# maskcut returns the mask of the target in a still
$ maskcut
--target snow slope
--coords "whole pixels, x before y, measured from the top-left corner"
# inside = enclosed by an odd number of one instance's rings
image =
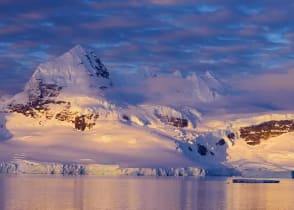
[[[217,155],[219,159],[223,159],[225,165],[234,169],[240,172],[242,176],[281,177],[291,177],[291,172],[294,168],[294,150],[292,146],[294,143],[294,129],[293,125],[294,121],[294,114],[288,113],[280,113],[275,113],[253,114],[252,115],[244,116],[237,115],[228,117],[229,116],[220,117],[219,115],[217,120],[213,119],[207,119],[202,121],[198,128],[199,137],[191,143],[192,145],[199,144],[204,145]],[[183,149],[188,153],[186,148]],[[223,145],[219,143],[223,141]]]

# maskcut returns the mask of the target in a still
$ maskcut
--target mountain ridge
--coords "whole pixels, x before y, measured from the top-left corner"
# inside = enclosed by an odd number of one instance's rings
[[[97,56],[92,51],[83,49],[81,46],[77,46],[62,55],[44,64],[40,64],[22,92],[3,102],[3,109],[0,113],[0,172],[18,164],[24,167],[21,171],[29,173],[35,170],[43,173],[47,165],[54,170],[54,164],[58,165],[58,173],[63,173],[61,167],[65,166],[65,171],[72,170],[77,174],[81,174],[84,166],[91,175],[91,164],[109,165],[98,170],[110,170],[114,167],[113,173],[123,174],[132,171],[136,174],[146,174],[203,175],[203,171],[211,175],[250,175],[251,171],[258,172],[260,167],[267,171],[276,172],[280,170],[287,173],[294,168],[294,151],[285,146],[282,142],[293,135],[294,116],[287,114],[274,115],[270,113],[264,115],[248,116],[234,115],[235,119],[218,116],[209,119],[197,109],[199,105],[207,106],[217,102],[225,91],[222,82],[217,80],[210,71],[200,75],[195,73],[184,76],[179,73],[168,75],[158,73],[147,76],[139,73],[120,75],[108,70]],[[280,154],[281,149],[288,155],[289,161],[285,161]],[[283,165],[279,165],[277,161],[283,161]],[[139,99],[134,100],[139,95]]]

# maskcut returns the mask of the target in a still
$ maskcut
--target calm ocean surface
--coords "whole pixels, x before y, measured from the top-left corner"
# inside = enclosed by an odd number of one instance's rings
[[[233,184],[230,179],[171,178],[127,177],[120,178],[94,177],[68,177],[46,176],[0,176],[0,210],[199,210],[220,210],[224,209],[239,210],[277,210],[294,209],[294,180],[282,179],[280,184]]]

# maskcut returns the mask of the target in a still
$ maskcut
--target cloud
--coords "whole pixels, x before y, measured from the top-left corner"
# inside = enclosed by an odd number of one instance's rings
[[[103,0],[99,1],[91,0],[45,0],[41,1],[35,0],[28,1],[16,0],[1,0],[0,5],[0,70],[3,74],[1,78],[2,91],[19,90],[30,76],[38,63],[43,62],[66,51],[76,44],[80,44],[94,49],[106,65],[110,67],[112,71],[137,71],[141,69],[151,68],[155,71],[172,72],[176,69],[180,71],[185,75],[192,71],[204,71],[209,69],[219,76],[229,80],[233,78],[241,84],[238,88],[245,89],[246,85],[253,86],[248,80],[244,80],[244,76],[251,78],[251,75],[270,75],[274,73],[280,73],[281,68],[286,68],[294,56],[294,32],[293,14],[294,4],[291,0],[284,0],[283,3],[274,0],[262,1],[209,0],[205,1],[191,0],[128,0],[124,1],[112,0]],[[12,87],[6,82],[16,80],[21,84],[16,88]],[[292,88],[289,84],[283,89]],[[277,79],[284,79],[280,75]],[[257,82],[263,82],[261,78]]]
[[[268,41],[273,43],[277,43],[286,44],[290,42],[284,37],[285,36],[281,33],[267,33],[265,36]]]
[[[293,62],[290,62],[276,69],[273,69],[271,73],[255,75],[244,79],[238,78],[231,80],[231,84],[234,89],[241,94],[237,95],[232,98],[234,106],[239,107],[252,107],[246,111],[248,112],[254,112],[253,107],[256,109],[262,109],[266,111],[273,109],[282,110],[294,110],[294,102],[293,93],[294,85],[293,81],[294,73]]]

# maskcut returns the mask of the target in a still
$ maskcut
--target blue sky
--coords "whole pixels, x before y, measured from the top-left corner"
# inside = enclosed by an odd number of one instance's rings
[[[61,54],[77,44],[94,49],[103,62],[112,70],[123,71],[134,71],[144,69],[150,69],[157,71],[171,72],[178,70],[185,74],[192,71],[202,71],[209,70],[224,78],[249,78],[253,75],[263,75],[284,74],[291,70],[294,56],[293,42],[294,38],[294,0],[252,0],[248,1],[228,0],[207,0],[203,1],[193,0],[126,0],[122,1],[108,0],[41,0],[0,0],[0,86],[1,92],[8,92],[19,91],[39,63],[44,62],[53,57]]]

